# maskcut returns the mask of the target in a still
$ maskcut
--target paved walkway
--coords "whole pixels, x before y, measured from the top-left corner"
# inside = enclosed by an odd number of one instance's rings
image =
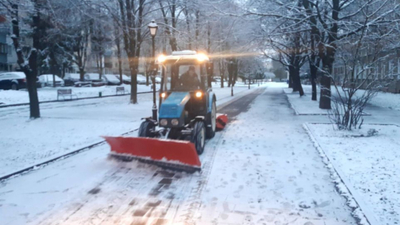
[[[229,125],[222,138],[222,144],[218,147],[213,166],[204,189],[201,195],[202,204],[197,213],[196,224],[313,224],[356,224],[351,215],[351,210],[346,206],[344,198],[338,194],[322,161],[302,127],[303,120],[294,114],[293,110],[289,107],[286,97],[281,88],[268,88],[265,93],[257,97],[248,112],[239,115],[237,119]]]

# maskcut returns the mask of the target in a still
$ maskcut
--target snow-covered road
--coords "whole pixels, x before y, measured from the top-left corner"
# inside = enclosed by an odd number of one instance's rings
[[[294,115],[281,88],[271,84],[264,93],[256,98],[247,112],[239,114],[235,120],[229,124],[225,131],[217,133],[216,137],[209,141],[201,158],[203,169],[201,173],[190,174],[169,172],[156,167],[136,162],[123,163],[106,159],[109,149],[108,145],[103,145],[22,176],[0,184],[0,224],[237,224],[354,224],[350,209],[346,206],[345,201],[336,191],[324,166],[317,152],[301,126],[303,121]],[[231,111],[246,111],[247,107],[230,104],[220,110],[231,107]]]

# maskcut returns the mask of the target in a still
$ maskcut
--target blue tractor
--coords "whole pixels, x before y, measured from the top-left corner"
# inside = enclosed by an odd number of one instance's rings
[[[176,165],[192,168],[200,169],[201,165],[198,155],[202,154],[204,150],[206,138],[213,138],[216,131],[216,97],[211,88],[211,79],[213,66],[208,57],[203,54],[199,54],[194,51],[180,51],[168,56],[161,55],[158,59],[158,64],[161,69],[161,84],[159,96],[159,114],[157,119],[157,110],[155,104],[153,107],[153,117],[145,118],[140,127],[137,138],[127,138],[105,137],[112,148],[112,154],[117,155],[131,156],[135,158],[144,159],[161,163],[165,166]],[[154,93],[154,102],[156,97]]]

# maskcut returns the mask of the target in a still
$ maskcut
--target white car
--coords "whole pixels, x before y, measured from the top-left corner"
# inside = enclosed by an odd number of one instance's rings
[[[122,82],[125,84],[130,84],[131,83],[131,79],[130,76],[128,76],[124,74],[122,74]],[[120,75],[116,74],[114,75],[119,79],[120,79]]]
[[[108,86],[109,85],[119,85],[121,83],[118,77],[117,77],[113,74],[104,74],[103,77],[106,81]]]
[[[155,83],[157,84],[161,83],[161,78],[157,76],[155,78]],[[151,83],[152,83],[152,78],[151,77],[149,78]]]
[[[146,77],[145,76],[141,74],[137,74],[137,84],[146,84]]]
[[[38,77],[38,83],[40,83],[42,87],[50,86],[51,88],[54,84],[54,80],[55,82],[55,86],[64,86],[65,84],[64,80],[59,77],[59,76],[51,74],[44,74],[39,76]]]

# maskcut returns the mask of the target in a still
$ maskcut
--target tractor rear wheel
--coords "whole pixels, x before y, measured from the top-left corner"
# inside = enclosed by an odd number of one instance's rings
[[[191,142],[195,145],[196,150],[199,156],[200,155],[203,153],[204,149],[206,135],[206,131],[205,126],[203,121],[196,121],[194,125],[191,138]]]
[[[155,128],[154,124],[148,121],[143,121],[145,122],[142,122],[139,128],[138,136],[141,137],[154,137],[153,131],[152,133],[151,131]]]
[[[217,102],[213,101],[211,111],[207,117],[208,120],[207,121],[206,137],[209,139],[213,138],[215,136],[216,128],[216,103]]]

